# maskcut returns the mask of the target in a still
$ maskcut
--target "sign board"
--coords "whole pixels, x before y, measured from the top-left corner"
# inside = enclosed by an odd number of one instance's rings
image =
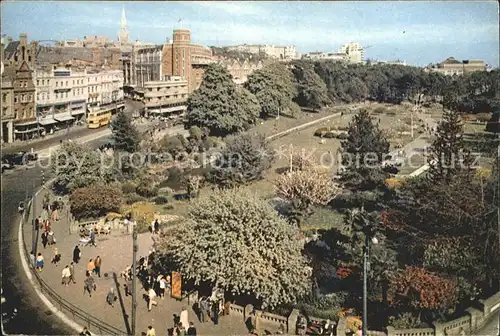
[[[171,297],[178,299],[182,299],[182,283],[181,274],[178,272],[172,272],[171,281]]]

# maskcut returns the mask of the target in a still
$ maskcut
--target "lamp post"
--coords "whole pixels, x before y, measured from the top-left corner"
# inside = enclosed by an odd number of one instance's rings
[[[134,225],[133,230],[132,236],[133,240],[133,254],[132,277],[132,321],[131,325],[132,325],[131,329],[132,335],[135,335],[136,327],[136,305],[137,307],[136,298],[136,274],[138,245],[137,242],[137,235],[136,226],[132,223],[128,224],[130,225]]]
[[[370,247],[370,243],[378,244],[378,240],[374,237],[370,237],[369,235],[365,234],[364,250],[363,257],[363,312],[362,335],[367,336],[367,294],[367,280],[368,282],[367,274],[370,269],[369,259]]]

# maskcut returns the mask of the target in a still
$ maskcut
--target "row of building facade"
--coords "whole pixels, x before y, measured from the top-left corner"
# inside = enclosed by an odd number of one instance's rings
[[[28,43],[26,34],[21,34],[19,41],[8,40],[6,46],[2,40],[1,49],[3,69],[1,86],[2,102],[2,123],[0,139],[6,144],[17,140],[25,140],[51,133],[59,129],[84,121],[89,108],[93,107],[106,108],[113,104],[118,108],[123,108],[123,73],[119,65],[119,58],[113,60],[113,54],[109,53],[110,63],[106,58],[102,59],[100,53],[91,52],[90,59],[84,60],[85,54],[76,54],[79,58],[72,58],[73,53],[67,53],[66,47],[61,50],[40,46],[33,42]]]

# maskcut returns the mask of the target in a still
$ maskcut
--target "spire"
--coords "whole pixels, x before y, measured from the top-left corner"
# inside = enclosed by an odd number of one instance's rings
[[[127,26],[125,10],[124,6],[122,7],[121,24],[121,29],[122,29],[126,30]]]
[[[125,8],[123,6],[122,8],[121,25],[118,40],[122,43],[128,43],[129,35],[127,29],[127,25],[125,12]]]

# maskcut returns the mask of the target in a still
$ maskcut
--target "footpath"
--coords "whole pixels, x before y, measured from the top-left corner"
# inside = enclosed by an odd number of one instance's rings
[[[70,234],[68,219],[64,210],[60,216],[60,220],[52,223],[52,227],[56,241],[54,245],[44,248],[39,237],[36,250],[44,255],[45,265],[43,271],[38,273],[41,277],[60,297],[100,320],[105,322],[120,330],[124,336],[131,326],[131,313],[132,301],[131,296],[125,296],[124,285],[124,279],[120,278],[120,274],[132,261],[132,235],[113,232],[109,235],[97,236],[97,246],[80,246],[82,257],[79,263],[75,265],[75,272],[76,284],[71,283],[68,287],[61,284],[61,270],[72,261],[73,250],[79,242],[79,234]],[[183,306],[189,311],[189,320],[194,323],[199,335],[249,335],[248,331],[244,323],[242,315],[235,314],[221,317],[217,326],[211,322],[201,323],[193,310],[193,302],[188,303],[186,299],[179,301],[169,297],[162,299],[157,297],[158,306],[153,306],[152,310],[148,312],[146,302],[143,298],[145,291],[137,280],[137,304],[136,335],[147,331],[147,327],[151,325],[155,328],[158,335],[165,335],[174,324],[173,319],[173,314],[179,314]],[[85,273],[89,259],[94,259],[99,255],[102,259],[101,277],[93,275],[98,287],[91,297],[83,292]],[[147,256],[152,246],[151,233],[138,234],[138,256]],[[118,298],[112,308],[106,301],[106,296],[110,288],[114,288]],[[32,235],[32,229],[31,225],[24,225],[24,231],[25,243],[30,250]],[[61,256],[61,260],[58,265],[51,264],[51,260],[54,254],[55,247]],[[43,194],[49,191],[43,190],[35,200],[37,209],[41,209]],[[94,334],[100,331],[90,328]],[[82,325],[86,324],[82,321],[75,321]]]

